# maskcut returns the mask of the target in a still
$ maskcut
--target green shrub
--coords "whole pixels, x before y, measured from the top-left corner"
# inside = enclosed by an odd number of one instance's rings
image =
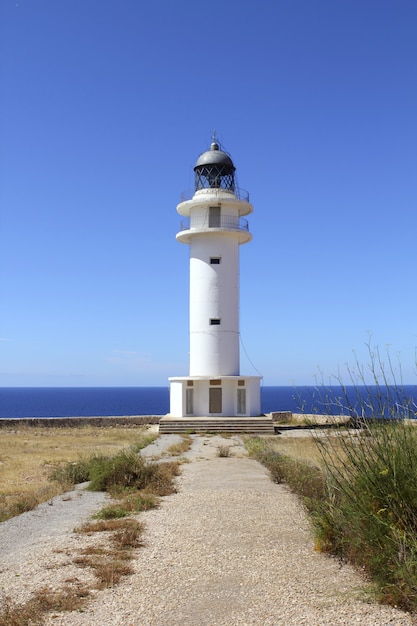
[[[90,484],[89,489],[95,491],[107,491],[112,487],[116,485],[127,487],[134,487],[138,489],[143,489],[149,482],[153,470],[151,465],[146,463],[140,455],[133,449],[129,448],[130,449],[122,450],[113,456],[100,455],[92,458],[90,462],[89,471]]]
[[[78,461],[73,461],[62,464],[54,468],[49,475],[49,480],[57,482],[66,489],[70,488],[74,485],[92,480],[92,474],[100,482],[99,474],[103,471],[107,474],[109,470],[104,469],[105,465],[111,466],[113,459],[124,455],[129,456],[128,465],[131,459],[135,459],[139,456],[138,452],[154,441],[158,434],[147,434],[142,434],[139,438],[133,445],[129,447],[128,451],[124,450],[114,456],[108,455],[101,453],[86,457],[80,457]],[[120,463],[120,459],[118,459],[117,463]],[[115,484],[119,484],[118,480]]]
[[[123,501],[123,505],[127,511],[132,512],[137,512],[146,511],[154,508],[158,506],[158,498],[153,494],[142,491],[143,492],[134,493],[126,495]]]
[[[104,520],[115,519],[120,519],[125,517],[129,515],[129,512],[124,508],[122,504],[117,504],[106,507],[104,507],[94,515],[93,514],[93,519],[100,519]]]
[[[81,482],[89,481],[89,490],[96,491],[107,491],[118,498],[120,493],[124,495],[129,492],[145,491],[152,493],[156,496],[164,496],[175,492],[173,478],[179,474],[179,462],[154,463],[144,460],[137,451],[137,446],[122,450],[112,456],[101,454],[94,455],[77,463],[69,463],[54,470],[50,478],[68,484],[72,481]],[[142,494],[142,502],[137,505],[151,508],[149,496],[147,504]]]
[[[57,482],[65,488],[84,482],[89,481],[89,459],[81,459],[76,462],[68,462],[53,469],[49,476],[50,480]]]

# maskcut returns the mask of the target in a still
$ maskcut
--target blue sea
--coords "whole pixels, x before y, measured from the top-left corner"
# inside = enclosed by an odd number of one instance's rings
[[[45,417],[65,417],[135,415],[163,415],[169,412],[169,387],[99,387],[97,388],[0,388],[0,418]],[[387,390],[370,387],[348,387],[345,391],[337,387],[326,388],[318,387],[264,386],[261,391],[261,412],[284,411],[311,413],[348,414],[375,414],[386,417],[404,416],[413,418],[417,417],[417,385]],[[385,406],[390,406],[390,413],[386,412]],[[372,403],[374,409],[369,408]]]

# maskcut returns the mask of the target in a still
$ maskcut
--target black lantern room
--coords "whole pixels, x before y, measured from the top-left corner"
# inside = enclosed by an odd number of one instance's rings
[[[195,176],[195,191],[205,189],[216,188],[234,192],[235,188],[235,180],[234,176],[235,168],[231,159],[224,151],[220,150],[219,145],[214,140],[209,150],[200,155],[194,168]]]

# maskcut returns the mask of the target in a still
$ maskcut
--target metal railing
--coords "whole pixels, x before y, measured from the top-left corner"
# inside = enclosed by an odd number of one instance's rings
[[[249,192],[245,190],[235,186],[234,191],[222,188],[214,188],[200,189],[196,190],[194,189],[190,189],[186,190],[181,193],[181,202],[183,202],[192,199],[196,191],[204,193],[205,192],[211,192],[209,193],[217,192],[221,192],[222,195],[227,194],[233,197],[234,196],[238,199],[249,203]]]
[[[215,228],[249,231],[249,225],[246,219],[234,216],[221,215],[210,218],[209,216],[199,218],[195,216],[192,220],[192,226],[190,218],[181,221],[180,226],[180,231],[189,230],[195,230]]]

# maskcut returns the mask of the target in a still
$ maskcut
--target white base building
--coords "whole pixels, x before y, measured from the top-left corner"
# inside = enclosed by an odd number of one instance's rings
[[[211,378],[203,377],[186,377],[170,378],[170,416],[175,417],[207,416],[216,417],[230,416],[243,417],[259,416],[261,412],[260,401],[260,377],[236,376]]]

